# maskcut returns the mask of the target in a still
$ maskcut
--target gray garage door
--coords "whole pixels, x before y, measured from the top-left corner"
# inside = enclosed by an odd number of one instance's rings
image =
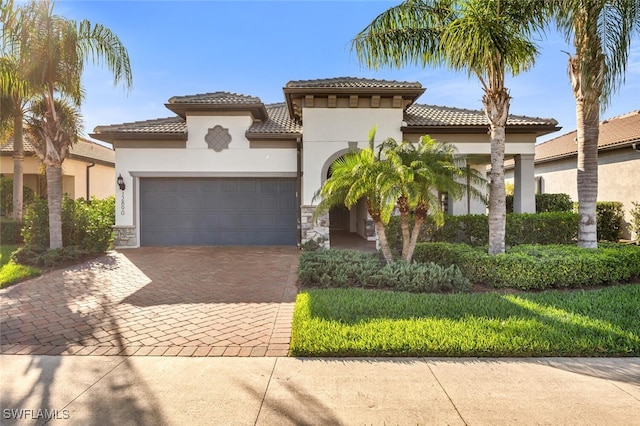
[[[145,246],[172,245],[296,245],[297,239],[296,180],[282,178],[266,179],[242,178],[142,178],[140,189],[140,214],[141,244]]]

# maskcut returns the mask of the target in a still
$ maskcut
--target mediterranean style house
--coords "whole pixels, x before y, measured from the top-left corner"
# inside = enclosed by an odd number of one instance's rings
[[[116,247],[134,247],[152,245],[294,245],[313,240],[329,246],[332,231],[350,232],[368,240],[376,237],[363,200],[350,210],[335,209],[317,221],[311,220],[317,204],[314,196],[329,175],[331,164],[349,151],[367,146],[368,132],[375,124],[379,140],[391,138],[416,142],[420,136],[427,134],[438,140],[455,144],[460,154],[468,154],[469,165],[484,173],[491,154],[485,112],[419,104],[415,101],[426,91],[420,83],[378,80],[346,77],[288,82],[283,89],[285,102],[266,105],[257,97],[224,92],[172,97],[165,106],[175,115],[167,118],[96,127],[91,137],[114,144],[116,155],[116,174],[123,184],[116,192]],[[556,120],[510,115],[507,127],[506,156],[516,162],[516,211],[529,212],[536,210],[533,187],[533,156],[537,137],[558,130]],[[446,201],[449,214],[486,213],[486,205],[471,199]]]
[[[622,203],[627,223],[630,219],[630,211],[633,207],[632,202],[640,202],[640,109],[601,122],[599,129],[598,152],[598,201],[618,201]],[[565,193],[577,202],[577,153],[576,130],[535,146],[535,164],[536,193]],[[513,165],[505,171],[505,178],[513,178],[514,174]],[[626,228],[623,236],[630,237]]]
[[[71,199],[95,197],[101,199],[114,195],[115,169],[115,154],[113,149],[109,148],[88,140],[81,139],[71,147],[68,158],[62,163],[63,180],[62,185],[63,193],[67,193]],[[23,143],[24,158],[23,162],[24,180],[24,185],[32,189],[37,195],[46,196],[46,177],[40,160],[36,155],[32,144],[26,137]],[[1,176],[8,177],[13,177],[13,140],[11,139],[0,146],[0,166]]]

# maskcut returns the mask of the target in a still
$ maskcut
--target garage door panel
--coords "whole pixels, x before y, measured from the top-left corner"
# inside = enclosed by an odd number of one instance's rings
[[[142,245],[295,245],[297,241],[297,205],[294,179],[255,179],[183,178],[142,178],[140,189],[140,228]]]

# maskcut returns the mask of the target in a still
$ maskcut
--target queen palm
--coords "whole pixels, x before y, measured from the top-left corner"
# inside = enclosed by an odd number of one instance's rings
[[[491,181],[489,201],[489,254],[505,252],[506,203],[505,199],[504,172],[505,130],[509,111],[510,97],[505,84],[505,75],[508,70],[513,76],[531,67],[538,52],[537,47],[531,38],[532,31],[543,26],[545,16],[539,2],[523,0],[408,0],[380,14],[354,38],[352,45],[360,61],[369,67],[376,69],[386,66],[399,68],[411,64],[418,64],[422,66],[442,65],[454,70],[461,70],[477,77],[482,86],[484,93],[482,100],[490,128],[491,158]]]
[[[31,2],[27,7],[31,30],[28,42],[20,48],[28,52],[32,59],[31,65],[26,72],[26,79],[31,87],[35,89],[39,98],[37,111],[30,121],[32,132],[38,135],[40,139],[37,143],[41,150],[39,155],[47,170],[50,241],[50,248],[62,247],[62,228],[60,215],[62,199],[61,194],[62,165],[70,146],[77,138],[81,127],[71,125],[71,118],[78,116],[72,110],[80,105],[82,98],[81,78],[84,66],[89,61],[98,64],[104,64],[113,75],[115,84],[122,82],[128,89],[131,85],[132,79],[128,53],[118,37],[105,27],[85,20],[78,22],[53,14],[53,5],[47,0]],[[74,135],[68,133],[74,129],[78,132]]]
[[[564,35],[568,42],[572,42],[575,52],[569,55],[568,73],[576,102],[577,142],[577,182],[579,221],[578,245],[585,248],[597,248],[596,206],[598,183],[598,148],[600,112],[609,102],[611,95],[615,93],[623,81],[629,55],[631,40],[640,27],[640,0],[556,0],[548,3],[558,28]]]

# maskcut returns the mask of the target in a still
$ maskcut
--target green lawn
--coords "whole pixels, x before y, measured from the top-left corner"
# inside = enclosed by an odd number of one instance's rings
[[[16,264],[10,259],[11,254],[19,247],[12,245],[7,245],[5,246],[0,246],[0,288],[3,288],[15,283],[31,277],[40,275],[41,271],[39,269],[27,266]]]
[[[416,294],[356,289],[311,290],[299,293],[294,313],[291,347],[291,354],[295,356],[592,356],[640,356],[640,283],[587,291],[549,291],[542,293],[499,294],[495,293],[471,294]]]

